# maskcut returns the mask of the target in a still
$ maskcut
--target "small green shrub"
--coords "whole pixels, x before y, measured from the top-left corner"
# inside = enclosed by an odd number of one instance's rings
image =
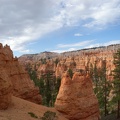
[[[41,119],[42,120],[57,120],[57,118],[56,113],[51,111],[47,111],[47,113],[46,111]]]
[[[34,118],[38,118],[34,113],[30,112],[28,112],[29,115]]]

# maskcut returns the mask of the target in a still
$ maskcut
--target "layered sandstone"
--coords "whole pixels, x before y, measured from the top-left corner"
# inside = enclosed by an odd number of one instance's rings
[[[71,80],[68,73],[65,73],[63,76],[59,92],[55,103],[55,107],[58,111],[62,113],[70,120],[99,120],[99,110],[98,101],[93,91],[92,84],[92,83],[89,77],[86,73],[80,73],[76,72]]]
[[[15,96],[31,101],[37,103],[41,103],[41,96],[39,94],[39,89],[35,87],[34,83],[30,79],[29,75],[28,74],[19,63],[17,58],[15,57],[14,59],[13,54],[13,53],[9,46],[7,45],[3,47],[1,43],[0,45],[0,70],[1,68],[0,73],[0,77],[3,76],[2,74],[2,70],[6,71],[5,72],[4,74],[7,78],[3,79],[5,81],[2,81],[2,78],[1,81],[3,82],[8,85],[7,83],[11,82],[13,87],[13,92],[11,93]],[[7,90],[7,86],[5,89],[8,91],[8,93],[10,92],[9,88],[8,86],[8,90]],[[3,85],[4,86],[2,82],[2,85],[0,85],[0,87],[3,91],[2,87]],[[10,79],[7,79],[8,77]],[[8,82],[5,82],[6,81]],[[4,95],[4,92],[3,93]]]

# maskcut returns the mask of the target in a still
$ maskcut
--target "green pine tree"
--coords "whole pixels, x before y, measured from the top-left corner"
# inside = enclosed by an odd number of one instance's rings
[[[26,68],[26,69],[28,72],[31,79],[32,81],[33,79],[34,84],[39,87],[40,94],[42,97],[42,104],[49,107],[53,107],[58,93],[61,82],[61,78],[56,78],[53,72],[48,71],[47,73],[42,75],[40,79],[39,79],[37,75],[36,64],[35,65],[33,70],[31,64],[28,64]],[[46,63],[46,59],[41,59],[42,63],[44,64]],[[57,62],[58,64],[58,59],[56,60]]]
[[[101,95],[99,97],[99,101],[101,109],[103,109],[104,116],[107,116],[109,111],[108,112],[109,102],[109,96],[111,89],[112,85],[111,87],[111,84],[109,80],[107,80],[107,78],[106,71],[107,73],[106,64],[106,60],[103,60],[102,62],[102,66],[99,72],[99,91],[98,95]]]
[[[109,94],[111,90],[111,85],[109,80],[107,80],[106,75],[106,70],[107,72],[106,67],[106,60],[104,60],[103,59],[101,68],[97,68],[96,62],[94,66],[94,68],[92,64],[90,66],[89,73],[91,77],[94,84],[94,91],[98,99],[101,113],[102,116],[104,114],[105,117],[107,115],[109,111],[108,112],[109,101],[108,97],[109,99]]]
[[[116,100],[117,104],[117,118],[120,118],[120,49],[118,49],[116,53],[114,55],[114,61],[115,69],[113,71],[114,80],[113,83],[113,91],[114,97],[113,98],[115,102]]]
[[[97,94],[99,90],[99,84],[98,86],[99,82],[99,78],[98,71],[96,64],[96,62],[93,69],[93,75],[92,80],[95,86],[94,90],[95,94]]]
[[[61,81],[61,79],[59,78],[55,78],[55,76],[53,75],[54,74],[49,72],[45,74],[40,78],[40,82],[39,86],[40,90],[40,94],[42,95],[42,104],[49,107],[53,107],[58,93]]]
[[[72,79],[73,76],[73,73],[72,69],[68,69],[68,71],[67,71]]]

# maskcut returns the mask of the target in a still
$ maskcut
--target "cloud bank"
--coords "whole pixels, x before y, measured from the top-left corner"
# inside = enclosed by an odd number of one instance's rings
[[[76,26],[77,26],[89,28],[95,29],[93,28],[103,29],[109,25],[113,24],[114,25],[119,24],[120,14],[120,0],[106,0],[102,1],[98,0],[64,0],[66,1],[60,0],[25,0],[27,1],[21,0],[0,0],[0,41],[4,44],[9,44],[14,51],[26,52],[30,52],[30,50],[26,47],[30,42],[34,42],[35,41],[48,33],[52,32],[61,28],[69,26],[69,27]],[[76,36],[80,36],[77,33]]]
[[[53,50],[50,52],[55,52],[60,53],[68,51],[72,51],[81,49],[82,47],[82,49],[86,48],[90,48],[103,46],[107,46],[113,44],[120,44],[120,40],[113,40],[108,42],[102,43],[97,42],[99,43],[92,43],[97,41],[93,40],[86,40],[88,41],[78,42],[80,43],[66,44],[60,44],[56,46],[59,48],[64,48],[61,50],[62,49]]]

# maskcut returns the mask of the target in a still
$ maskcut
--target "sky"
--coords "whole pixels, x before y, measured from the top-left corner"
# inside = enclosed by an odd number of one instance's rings
[[[106,46],[112,44],[120,44],[120,0],[0,0],[0,42],[4,45],[9,44],[12,50],[13,50],[14,56],[20,56],[24,54],[32,54],[47,51],[62,53],[61,52],[76,50],[80,49],[87,48],[102,46]]]

